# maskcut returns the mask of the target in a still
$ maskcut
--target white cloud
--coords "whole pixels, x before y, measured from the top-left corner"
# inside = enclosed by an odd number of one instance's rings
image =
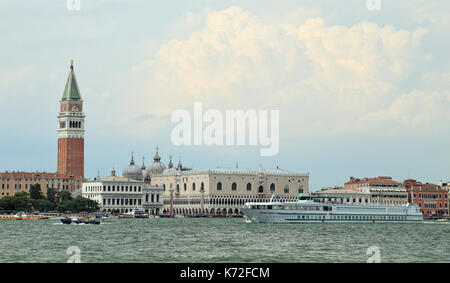
[[[148,55],[148,59],[135,66],[128,82],[131,86],[129,102],[134,104],[131,119],[150,114],[160,118],[167,117],[177,108],[192,110],[193,101],[202,101],[205,107],[220,109],[280,109],[281,128],[284,135],[295,136],[309,134],[320,135],[357,133],[366,131],[382,133],[398,127],[403,130],[420,127],[427,128],[441,117],[428,111],[419,111],[409,115],[410,107],[424,105],[432,109],[439,108],[437,101],[445,100],[445,93],[426,90],[426,86],[416,91],[404,90],[399,86],[430,56],[421,50],[421,40],[426,31],[422,28],[406,30],[364,22],[349,26],[327,26],[322,18],[311,18],[299,26],[267,24],[254,15],[237,7],[231,7],[225,10],[206,13],[203,26],[183,39],[175,38],[162,45],[157,53]],[[196,23],[203,22],[192,16]],[[411,123],[401,122],[411,118]],[[399,113],[409,114],[401,118]],[[434,102],[425,103],[428,98]],[[437,111],[442,115],[450,115]]]
[[[419,23],[423,23],[428,22],[435,25],[436,27],[441,28],[448,29],[450,26],[450,19],[448,9],[442,7],[446,7],[449,1],[443,0],[426,1],[424,0],[415,0],[402,3],[398,3],[398,5],[406,5],[405,9],[412,9],[412,19]]]

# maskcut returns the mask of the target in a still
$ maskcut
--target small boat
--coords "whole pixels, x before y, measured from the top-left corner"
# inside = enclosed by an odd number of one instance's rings
[[[97,218],[91,219],[87,217],[81,217],[77,219],[78,220],[74,222],[77,224],[100,224],[100,220]]]
[[[110,221],[114,219],[115,218],[117,217],[112,217],[108,215],[102,215],[100,218],[101,221]]]
[[[445,218],[440,218],[442,219],[437,219],[437,222],[446,222],[449,220]]]
[[[133,211],[134,213],[134,218],[149,218],[149,214],[142,211],[137,210]]]
[[[118,218],[149,218],[149,214],[137,208],[135,208],[129,212],[123,213],[118,216]]]
[[[174,215],[170,214],[162,214],[161,213],[160,218],[174,218]]]
[[[68,217],[60,220],[64,224],[73,224],[71,223],[78,224],[100,224],[100,219],[98,218],[93,218],[93,219],[86,217],[80,217],[75,220],[74,220],[71,218]]]
[[[64,224],[71,224],[72,223],[72,219],[68,217],[64,218],[59,220]]]
[[[133,218],[133,215],[127,214],[122,214],[118,215],[118,218]]]
[[[35,216],[37,215],[32,216],[20,213],[18,213],[14,215],[0,215],[0,220],[34,220],[49,219],[49,217],[43,216]]]

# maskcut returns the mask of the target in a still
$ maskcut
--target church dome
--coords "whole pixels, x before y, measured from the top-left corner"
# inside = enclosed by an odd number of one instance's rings
[[[172,156],[170,156],[169,165],[168,163],[169,167],[163,171],[163,174],[166,175],[173,175],[177,174],[178,170],[177,169],[173,167],[172,158]]]
[[[155,155],[153,163],[150,165],[147,171],[147,176],[162,174],[166,168],[165,164],[162,161],[161,163],[161,158],[158,153],[158,148]]]
[[[123,169],[122,174],[123,177],[125,178],[142,181],[143,179],[142,169],[139,166],[135,165],[133,157],[133,155],[129,165]]]

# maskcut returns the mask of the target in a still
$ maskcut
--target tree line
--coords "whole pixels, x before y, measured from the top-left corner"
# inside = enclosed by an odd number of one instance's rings
[[[28,212],[32,212],[36,211],[43,212],[55,211],[62,212],[94,212],[99,210],[97,202],[80,196],[73,198],[70,192],[66,191],[58,191],[52,188],[47,189],[47,196],[43,195],[40,184],[30,185],[30,192],[19,192],[12,196],[6,196],[0,199],[0,211],[17,212],[21,211]]]

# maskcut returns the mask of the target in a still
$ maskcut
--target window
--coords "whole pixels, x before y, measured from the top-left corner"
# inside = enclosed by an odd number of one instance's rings
[[[235,191],[237,190],[237,186],[236,183],[233,183],[231,188],[234,192]]]
[[[287,184],[284,189],[284,193],[287,194],[289,193],[289,187]]]
[[[273,192],[275,191],[275,185],[272,183],[270,186],[270,191]]]
[[[247,186],[247,191],[251,191],[251,187],[252,187],[250,183],[248,183]]]
[[[192,189],[194,192],[196,188],[194,187],[196,187],[194,182],[192,185]]]
[[[303,192],[303,187],[301,184],[298,189],[298,193],[303,193],[304,191]]]
[[[217,190],[222,190],[222,183],[220,182],[218,183],[217,184]]]
[[[264,191],[264,190],[263,186],[259,186],[258,191],[259,193],[263,193]]]

